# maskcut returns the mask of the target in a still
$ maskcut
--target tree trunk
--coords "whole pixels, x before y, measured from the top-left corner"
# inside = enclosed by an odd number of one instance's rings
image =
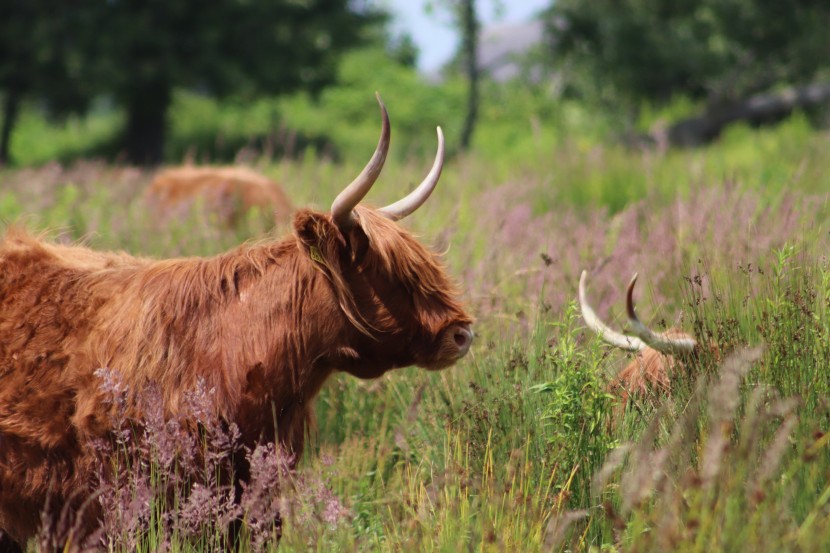
[[[726,126],[737,121],[744,121],[754,124],[775,122],[789,115],[793,110],[812,107],[830,101],[830,82],[821,82],[799,87],[793,87],[773,93],[755,95],[742,101],[720,106],[715,109],[711,109],[700,115],[682,120],[671,125],[667,128],[651,134],[658,143],[664,143],[668,146],[696,146],[708,143],[718,137]]]
[[[479,26],[476,11],[475,0],[462,0],[460,10],[462,34],[462,45],[465,70],[468,80],[468,88],[467,111],[461,135],[460,147],[462,151],[469,149],[477,120],[479,99],[479,74],[477,50]]]
[[[16,122],[19,111],[21,96],[16,89],[11,89],[7,91],[3,107],[3,112],[2,129],[0,129],[0,166],[7,164],[10,160],[10,141],[13,129]]]
[[[171,86],[165,81],[161,79],[142,83],[136,83],[127,99],[127,121],[124,144],[128,161],[137,165],[156,165],[162,161],[167,127],[167,113],[172,97]]]

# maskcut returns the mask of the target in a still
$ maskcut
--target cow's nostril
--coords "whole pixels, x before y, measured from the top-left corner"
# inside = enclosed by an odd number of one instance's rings
[[[458,355],[463,357],[467,353],[473,340],[473,334],[471,329],[465,326],[460,326],[460,325],[454,329],[452,333],[452,337],[455,344],[458,349]]]

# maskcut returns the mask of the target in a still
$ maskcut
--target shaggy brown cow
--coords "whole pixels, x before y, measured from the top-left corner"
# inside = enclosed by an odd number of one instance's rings
[[[164,170],[157,174],[145,193],[145,200],[152,211],[156,212],[163,220],[183,215],[199,202],[208,212],[216,215],[221,223],[231,226],[235,225],[252,208],[257,207],[266,212],[272,213],[278,222],[288,221],[293,209],[290,201],[279,185],[270,179],[250,169],[243,167],[184,166]]]
[[[112,407],[94,372],[102,366],[117,371],[132,392],[151,383],[160,390],[164,411],[171,415],[184,410],[184,393],[202,383],[214,391],[217,416],[240,427],[243,445],[251,446],[275,435],[284,447],[301,454],[315,396],[331,373],[341,370],[361,378],[375,378],[394,368],[416,365],[430,370],[449,367],[467,353],[473,339],[472,322],[439,258],[395,222],[414,211],[427,199],[440,177],[445,147],[440,127],[438,153],[429,175],[409,196],[381,210],[359,205],[383,168],[390,137],[388,116],[382,102],[383,130],[374,155],[361,174],[336,197],[328,214],[302,208],[294,217],[294,234],[284,239],[243,246],[215,257],[156,260],[48,243],[16,230],[9,231],[0,245],[0,528],[22,543],[36,532],[48,497],[52,508],[90,493],[88,486],[100,464],[89,442],[110,436]]]
[[[644,394],[650,391],[669,393],[671,385],[671,374],[679,365],[698,353],[698,342],[694,337],[679,329],[670,329],[662,333],[656,333],[644,325],[636,315],[633,299],[633,291],[638,277],[635,273],[627,288],[626,304],[629,323],[636,336],[624,335],[613,330],[600,320],[588,303],[586,297],[587,272],[583,270],[579,284],[579,300],[582,314],[587,326],[596,333],[604,341],[618,348],[636,353],[634,359],[619,372],[611,386],[620,390],[624,404],[631,394]]]

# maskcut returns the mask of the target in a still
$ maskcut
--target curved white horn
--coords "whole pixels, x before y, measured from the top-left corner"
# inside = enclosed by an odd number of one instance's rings
[[[437,184],[441,174],[443,166],[445,149],[444,144],[444,138],[441,126],[437,127],[438,143],[438,148],[434,162],[430,171],[424,180],[409,194],[400,200],[380,209],[379,212],[391,220],[396,221],[401,219],[407,216],[419,208],[429,197]]]
[[[579,302],[583,318],[587,326],[592,330],[604,341],[609,344],[627,351],[640,351],[647,345],[637,337],[629,336],[620,333],[613,330],[601,321],[588,303],[586,297],[586,289],[587,271],[583,270],[579,282]]]
[[[628,286],[626,300],[626,307],[630,325],[639,338],[649,346],[663,354],[672,355],[687,355],[693,352],[697,345],[697,341],[690,337],[673,337],[669,336],[665,333],[655,333],[641,322],[637,316],[635,311],[633,299],[633,290],[637,281],[638,275],[635,273]]]
[[[331,215],[335,223],[343,230],[348,230],[354,224],[355,220],[353,209],[364,197],[377,179],[384,165],[389,146],[391,132],[388,114],[379,94],[375,93],[382,113],[382,129],[380,138],[373,156],[361,172],[334,200],[331,207]]]

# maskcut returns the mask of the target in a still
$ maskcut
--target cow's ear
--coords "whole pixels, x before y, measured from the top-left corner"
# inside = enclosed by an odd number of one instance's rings
[[[326,215],[308,210],[298,210],[294,217],[294,230],[299,242],[309,256],[316,261],[321,262],[331,267],[339,266],[339,260],[343,254],[346,247],[346,243],[340,231],[330,218]]]

